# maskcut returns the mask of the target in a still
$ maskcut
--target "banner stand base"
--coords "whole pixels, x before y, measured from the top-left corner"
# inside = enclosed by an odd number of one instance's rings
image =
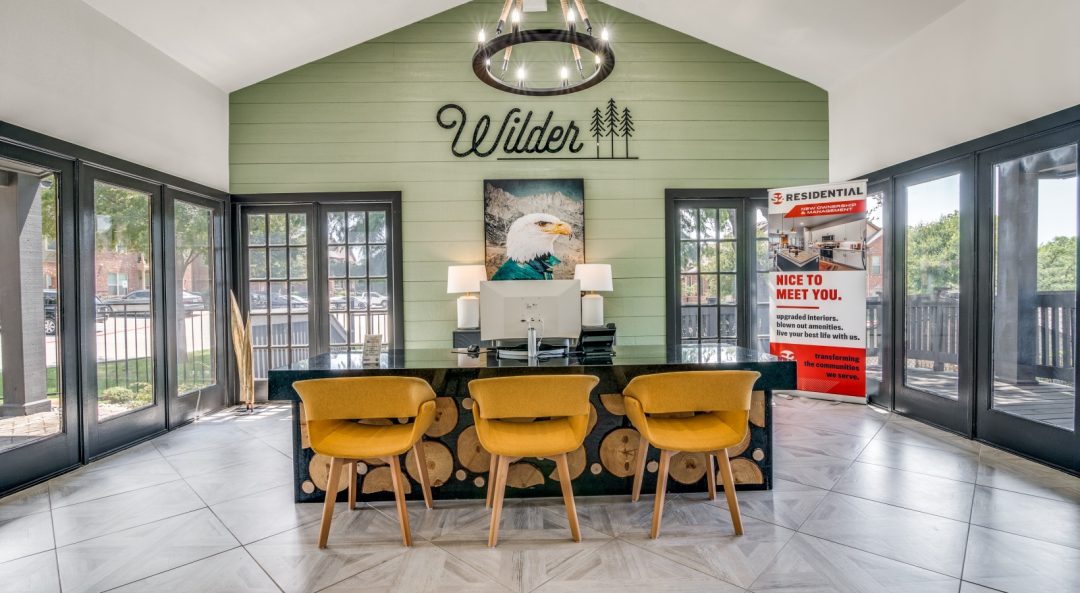
[[[864,405],[868,403],[866,396],[853,396],[809,391],[797,390],[784,390],[775,392],[774,395],[788,395],[807,398],[856,404]]]

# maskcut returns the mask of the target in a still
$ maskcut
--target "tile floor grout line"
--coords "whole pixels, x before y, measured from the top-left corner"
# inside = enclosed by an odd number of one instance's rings
[[[900,564],[920,570],[940,575],[954,580],[961,581],[960,577],[951,575],[935,570],[916,565],[909,562],[888,557],[881,554],[843,543],[839,542],[820,536],[800,531],[796,533],[805,537],[816,539],[846,548],[878,557],[888,561]]]
[[[164,570],[121,584],[103,590],[99,593],[107,593],[110,591],[114,591],[123,587],[141,582],[159,575],[191,565],[196,563],[243,547],[238,545],[234,547],[211,554],[210,555],[186,562],[180,565]]]
[[[55,548],[66,548],[78,544],[102,537],[115,534],[132,528],[141,527],[189,513],[197,511],[206,508],[209,510],[204,504],[204,506],[179,512],[171,515],[161,517],[141,523],[130,525],[124,528],[99,534],[94,536],[69,542],[62,545],[56,545]]]
[[[974,515],[974,509],[976,494],[977,496],[978,485],[976,484],[972,489],[971,504],[969,508],[969,514],[967,522],[967,529],[964,540],[963,553],[961,557],[961,563],[960,578],[961,582],[957,593],[963,588],[963,578],[966,570],[967,550],[970,542],[972,522],[972,519]]]
[[[713,579],[748,591],[750,587],[744,587],[703,571],[679,560],[665,556],[653,551],[646,547],[633,541],[625,538],[621,535],[614,538],[663,559],[694,571]],[[785,528],[783,528],[791,532],[790,536],[774,557],[779,556],[780,551],[787,547],[798,532]],[[760,577],[759,573],[755,578],[751,585]],[[654,541],[650,539],[647,541]]]
[[[52,513],[52,493],[51,488],[46,487],[46,495],[49,502],[50,523],[53,531],[53,545],[52,549],[57,576],[57,584],[60,591],[62,593],[63,587],[59,563],[59,557],[57,549],[57,544],[55,524],[55,520]]]
[[[251,559],[263,574],[265,574],[272,584],[277,588],[280,593],[284,593],[284,589],[251,553],[244,544],[241,544],[240,548],[247,557]]]
[[[278,590],[284,593],[284,588],[254,555],[247,549],[247,545],[242,544],[241,547],[245,552],[265,574],[269,577],[271,581]]]

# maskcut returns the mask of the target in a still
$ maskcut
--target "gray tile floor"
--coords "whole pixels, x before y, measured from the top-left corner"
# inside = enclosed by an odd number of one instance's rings
[[[440,501],[433,512],[410,504],[416,546],[402,548],[392,505],[370,503],[351,513],[339,505],[327,551],[315,548],[320,506],[292,504],[289,408],[267,405],[254,417],[227,411],[0,501],[0,591],[14,592],[310,592],[605,592],[828,592],[949,593],[1080,591],[1080,479],[873,408],[795,398],[775,401],[775,490],[740,493],[746,535],[734,537],[723,497],[711,503],[702,495],[674,496],[667,505],[661,540],[648,540],[651,499],[633,505],[626,497],[578,498],[584,541],[571,543],[561,500],[510,500],[505,511],[498,549],[486,548],[487,513],[480,501]]]

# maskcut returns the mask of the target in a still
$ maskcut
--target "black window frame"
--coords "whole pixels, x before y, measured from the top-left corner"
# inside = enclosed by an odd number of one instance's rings
[[[738,201],[736,217],[736,257],[737,337],[736,342],[739,347],[756,349],[756,338],[753,331],[754,311],[757,306],[755,267],[757,239],[752,222],[753,208],[765,202],[768,196],[768,188],[753,188],[693,189],[672,188],[665,190],[665,343],[671,348],[684,343],[681,337],[680,323],[681,315],[679,299],[680,265],[680,231],[678,210],[681,205],[730,208]],[[708,343],[696,338],[693,343]],[[723,339],[718,337],[716,342],[720,343]]]

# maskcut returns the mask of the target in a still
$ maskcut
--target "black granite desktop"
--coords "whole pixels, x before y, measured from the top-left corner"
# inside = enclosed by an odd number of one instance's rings
[[[603,359],[554,358],[529,365],[528,361],[498,360],[493,354],[457,352],[445,349],[391,351],[382,354],[379,364],[364,364],[360,354],[332,353],[324,354],[269,372],[269,399],[293,401],[295,488],[297,502],[311,502],[323,500],[327,460],[311,450],[301,418],[299,402],[292,384],[297,380],[342,376],[389,375],[421,377],[430,383],[438,396],[438,418],[425,437],[425,447],[435,498],[484,498],[489,459],[476,442],[467,385],[470,380],[481,377],[568,373],[596,375],[601,381],[590,396],[595,415],[583,448],[570,456],[576,495],[629,494],[632,477],[632,460],[637,447],[637,435],[624,414],[620,394],[628,382],[637,375],[685,370],[752,369],[762,374],[755,387],[749,440],[730,451],[739,489],[767,489],[771,487],[772,452],[771,441],[771,395],[774,390],[795,389],[796,363],[780,360],[768,354],[730,346],[692,345],[666,348],[661,346],[617,346],[614,357]],[[561,496],[558,482],[552,478],[555,462],[544,459],[523,459],[512,465],[510,496]],[[705,466],[703,454],[680,454],[673,458],[669,492],[705,491]],[[374,459],[360,463],[359,476],[364,499],[389,499],[387,469]],[[657,451],[651,447],[643,491],[650,492],[655,489]],[[411,453],[403,463],[412,480],[416,473]],[[419,489],[415,482],[410,498],[420,497]]]

